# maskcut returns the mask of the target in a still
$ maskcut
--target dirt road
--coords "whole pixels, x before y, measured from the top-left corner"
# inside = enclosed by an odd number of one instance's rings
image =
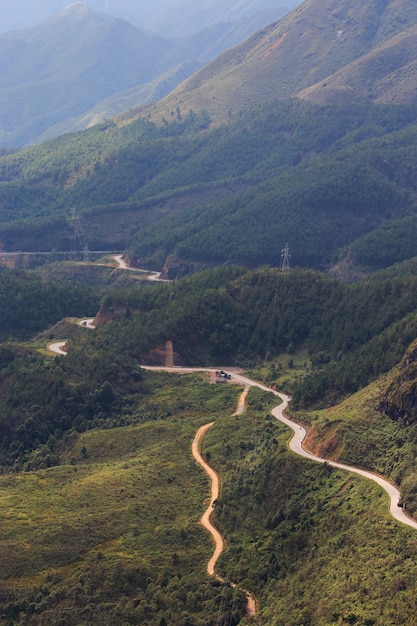
[[[214,424],[214,421],[201,427],[197,432],[192,444],[192,454],[199,465],[205,470],[211,481],[211,495],[208,507],[199,521],[212,535],[215,545],[215,550],[207,566],[207,571],[210,576],[214,575],[214,569],[218,559],[223,551],[224,545],[223,537],[211,522],[211,517],[215,502],[219,495],[219,479],[217,474],[205,461],[201,455],[199,450],[201,442],[207,432]]]
[[[398,521],[412,528],[417,530],[417,521],[409,517],[405,512],[403,508],[398,506],[401,495],[399,490],[395,485],[378,474],[346,464],[319,457],[304,449],[302,444],[306,436],[306,431],[303,427],[287,418],[284,414],[290,400],[289,396],[275,391],[263,384],[233,372],[231,382],[237,382],[248,388],[255,386],[273,394],[281,399],[281,403],[270,412],[277,419],[291,428],[294,434],[288,444],[290,449],[297,454],[314,462],[327,463],[333,467],[359,475],[373,481],[383,488],[389,497],[389,510],[392,517]],[[201,372],[214,373],[217,368],[166,368],[158,366],[142,366],[146,369],[157,371],[168,371],[174,373],[186,373]],[[48,345],[48,349],[60,355],[65,355],[66,351],[62,349],[66,342],[56,342]]]
[[[331,466],[346,471],[357,474],[370,480],[382,487],[389,497],[389,511],[393,518],[402,523],[414,529],[417,529],[417,522],[406,514],[402,507],[397,506],[400,498],[400,493],[397,487],[383,477],[375,473],[346,464],[319,457],[304,449],[302,444],[306,437],[306,430],[301,426],[288,418],[284,414],[290,400],[289,396],[272,390],[264,384],[260,383],[240,374],[232,373],[231,382],[237,382],[247,387],[256,386],[268,392],[272,393],[281,400],[281,403],[271,411],[272,415],[277,419],[291,428],[294,434],[288,444],[290,449],[297,454],[312,461],[322,463],[327,463]],[[188,373],[194,371],[205,371],[212,373],[216,368],[174,368],[169,371],[181,373]],[[151,369],[164,369],[162,368],[148,368]]]
[[[219,478],[217,474],[206,462],[200,454],[200,447],[201,443],[208,431],[214,425],[214,421],[201,427],[197,432],[192,444],[192,454],[199,465],[205,470],[211,481],[211,497],[207,508],[200,520],[201,525],[211,534],[215,545],[215,549],[213,554],[207,565],[207,571],[210,576],[215,576],[218,581],[229,584],[236,589],[236,584],[226,580],[215,573],[215,567],[218,560],[224,549],[224,540],[221,534],[211,522],[211,518],[214,508],[215,502],[219,495]],[[257,603],[255,598],[248,590],[241,590],[246,595],[247,603],[247,616],[252,616],[256,614],[257,610]],[[250,387],[246,387],[239,398],[237,410],[235,414],[239,415],[243,413],[245,409],[245,401]]]

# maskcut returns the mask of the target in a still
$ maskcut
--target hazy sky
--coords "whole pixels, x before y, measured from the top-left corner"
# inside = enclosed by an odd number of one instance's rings
[[[13,29],[33,26],[47,18],[59,13],[72,2],[70,0],[0,0],[0,32]],[[152,4],[141,0],[86,0],[82,3],[95,10],[110,13],[116,16],[121,16],[125,17],[129,14],[139,13],[140,8]]]
[[[59,13],[67,6],[73,2],[69,0],[0,0],[0,32],[33,26]],[[159,12],[172,6],[184,4],[184,0],[83,0],[83,4],[95,10],[118,17],[122,17],[138,25],[146,27],[150,23],[154,24]],[[241,4],[248,7],[249,12],[253,13],[257,4],[260,9],[267,5],[271,7],[278,6],[292,7],[299,4],[301,0],[248,0],[241,0]],[[220,0],[196,0],[196,6],[202,5],[207,9],[211,2],[218,7]],[[234,0],[223,0],[224,6],[240,4]]]

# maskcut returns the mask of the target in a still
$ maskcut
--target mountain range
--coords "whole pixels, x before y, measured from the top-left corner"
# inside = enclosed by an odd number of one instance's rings
[[[225,49],[244,39],[264,23],[266,16],[262,9],[245,17],[235,8],[236,21],[226,21],[214,24],[200,16],[199,31],[184,38],[171,39],[145,31],[124,20],[102,13],[97,13],[76,1],[61,13],[29,29],[0,34],[0,146],[19,146],[38,142],[63,133],[85,128],[132,106],[156,100],[165,95],[183,80]],[[277,7],[267,15],[282,15],[282,9]]]
[[[91,9],[103,14],[121,18],[149,31],[165,37],[186,37],[194,35],[204,28],[223,22],[238,22],[253,18],[257,14],[263,13],[264,24],[275,19],[300,3],[299,0],[223,0],[205,0],[199,4],[182,0],[157,0],[152,3],[141,0],[87,0],[83,3]],[[40,21],[48,19],[62,11],[69,2],[62,0],[45,0],[35,3],[30,0],[0,0],[0,32],[36,26]]]
[[[408,0],[308,0],[284,18],[267,26],[196,73],[155,106],[132,109],[85,129],[20,149],[0,149],[0,260],[0,314],[0,562],[0,623],[15,626],[97,626],[239,626],[249,622],[257,626],[415,626],[417,551],[415,530],[390,518],[401,509],[414,518],[417,514],[417,110],[414,95],[416,8]],[[48,63],[44,79],[64,71],[64,18],[71,16],[75,84],[96,92],[101,84],[92,64],[92,50],[106,33],[126,46],[121,67],[104,44],[101,67],[110,67],[109,86],[136,75],[128,54],[141,54],[136,27],[77,6],[57,18],[54,56],[38,32],[29,74]],[[206,566],[213,553],[212,541],[199,524],[210,488],[202,471],[192,463],[190,447],[202,425],[209,429],[200,450],[219,478],[221,487],[210,517],[224,538],[224,550],[211,578]],[[298,432],[307,431],[304,448],[333,463],[315,463],[288,450],[288,428],[271,417],[271,389],[281,390],[292,397],[288,411]],[[390,507],[381,488],[332,461],[364,468],[396,485]],[[156,363],[210,366],[212,373],[154,372],[147,367]],[[149,46],[157,65],[173,43],[141,31],[143,47]],[[264,387],[243,391],[235,368],[246,368]],[[21,49],[16,44],[8,59],[23,69]],[[246,594],[257,599],[256,614],[248,617]],[[51,343],[67,346],[60,356],[52,352]],[[150,269],[162,271],[164,280],[150,279]],[[13,72],[5,62],[2,74],[12,82]],[[119,92],[112,93],[106,104],[116,107]],[[123,95],[135,99],[135,85]],[[167,5],[155,0],[150,11]]]
[[[83,226],[85,244],[94,249],[127,248],[131,261],[167,271],[172,277],[218,263],[240,263],[252,267],[264,263],[279,265],[281,250],[288,241],[295,263],[355,276],[352,266],[379,269],[417,254],[412,232],[417,218],[415,174],[417,124],[414,98],[413,35],[417,22],[417,8],[407,0],[372,2],[357,6],[342,0],[308,0],[280,20],[262,29],[239,46],[225,52],[153,106],[130,110],[83,133],[63,136],[51,142],[4,156],[0,161],[2,245],[5,250],[70,249],[73,244],[71,215],[75,206]],[[76,4],[55,21],[61,26],[67,15],[98,28],[118,32],[124,41],[137,41],[135,28],[125,22],[98,16]],[[161,69],[164,59],[159,54],[162,42],[144,38]],[[125,75],[131,77],[138,68],[126,63]],[[113,66],[110,83],[117,83],[117,68]],[[104,57],[110,68],[114,60]]]
[[[31,29],[5,33],[0,36],[1,77],[0,82],[0,145],[9,147],[35,143],[63,133],[84,129],[109,117],[122,113],[124,120],[143,114],[143,105],[156,101],[145,110],[158,123],[173,110],[207,109],[214,123],[224,123],[244,109],[273,98],[299,97],[320,104],[355,102],[396,103],[413,104],[417,98],[415,53],[417,30],[417,8],[408,0],[381,3],[369,2],[357,9],[346,1],[326,0],[319,4],[308,0],[277,21],[269,22],[283,13],[280,5],[271,9],[265,4],[234,3],[224,6],[221,18],[220,4],[211,3],[192,8],[185,4],[163,3],[152,12],[155,22],[160,14],[178,26],[176,34],[167,26],[162,28],[170,37],[152,34],[106,13],[97,13],[78,2],[70,5],[62,13]],[[194,21],[200,28],[179,28],[182,20]]]

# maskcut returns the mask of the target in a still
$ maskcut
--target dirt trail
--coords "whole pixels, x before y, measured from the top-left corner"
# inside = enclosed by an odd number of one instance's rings
[[[221,582],[229,584],[236,589],[236,584],[226,580],[215,573],[215,566],[224,548],[224,540],[221,534],[211,522],[211,517],[214,509],[214,505],[219,495],[219,478],[217,474],[206,462],[200,454],[200,444],[210,428],[214,425],[214,421],[199,428],[193,441],[192,446],[192,454],[197,462],[205,471],[211,480],[211,495],[209,505],[200,520],[201,525],[211,534],[215,545],[215,549],[213,554],[207,565],[207,571],[210,576],[214,576]],[[246,590],[241,590],[245,593],[247,601],[247,616],[252,616],[256,614],[257,610],[257,603],[255,598],[251,593]],[[246,399],[249,389],[248,385],[239,397],[237,410],[235,415],[240,415],[244,412]]]
[[[222,553],[224,546],[223,537],[211,522],[211,517],[214,506],[213,506],[219,495],[219,479],[217,474],[206,462],[201,455],[199,450],[200,444],[202,440],[208,431],[214,424],[214,421],[201,427],[197,432],[192,444],[192,454],[199,465],[201,465],[211,480],[211,498],[207,509],[199,521],[212,535],[215,545],[215,550],[213,555],[207,565],[207,571],[210,576],[214,575],[214,569],[217,561]]]

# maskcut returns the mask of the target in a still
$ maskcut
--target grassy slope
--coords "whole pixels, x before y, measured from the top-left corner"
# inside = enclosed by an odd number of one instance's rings
[[[380,378],[375,382],[348,398],[338,405],[319,411],[307,413],[294,413],[298,417],[310,424],[311,429],[307,443],[315,452],[325,457],[336,458],[358,465],[362,465],[398,480],[398,470],[393,474],[398,458],[398,453],[394,448],[404,444],[405,431],[395,422],[380,413],[377,408],[386,384],[387,375]]]
[[[223,54],[183,83],[164,98],[145,110],[154,120],[159,120],[178,107],[181,111],[207,109],[215,122],[223,122],[254,105],[272,98],[284,98],[294,96],[302,90],[322,82],[347,66],[416,23],[417,15],[415,5],[407,0],[379,3],[373,0],[353,6],[348,0],[307,0],[280,20],[263,28],[239,46]],[[397,77],[379,90],[389,92],[391,87],[400,83]],[[396,60],[394,51],[385,60],[385,67],[389,68]],[[342,100],[352,101],[352,95],[346,88]],[[411,85],[415,81],[407,77]],[[132,115],[131,110],[124,115]],[[389,101],[399,102],[397,98]]]
[[[229,386],[209,385],[200,379],[176,377],[169,381],[162,377],[156,380],[155,393],[161,403],[176,404],[177,410],[171,419],[147,423],[139,426],[88,432],[74,440],[69,438],[65,454],[68,463],[46,470],[1,478],[0,509],[3,520],[0,545],[0,559],[2,563],[2,609],[13,621],[3,623],[58,624],[92,623],[97,624],[157,624],[163,616],[171,624],[195,611],[185,607],[186,591],[198,592],[207,598],[223,597],[220,590],[209,584],[205,571],[206,563],[212,552],[210,540],[197,522],[204,509],[203,501],[208,489],[207,480],[191,458],[191,443],[198,426],[214,418],[221,419],[235,409],[238,390]],[[196,624],[216,624],[208,606],[207,622],[197,611]],[[13,606],[4,601],[9,593]],[[124,605],[130,601],[134,603],[128,610]],[[21,617],[18,609],[25,606]]]
[[[232,536],[221,564],[222,573],[237,580],[256,594],[260,603],[260,612],[251,624],[274,626],[310,624],[316,626],[351,623],[386,626],[400,622],[409,625],[417,623],[414,617],[417,543],[415,534],[389,519],[387,499],[377,487],[367,481],[298,458],[287,451],[288,430],[269,419],[265,409],[256,414],[264,402],[256,391],[246,416],[217,424],[207,436],[206,453],[210,453],[211,461],[224,476],[223,492],[216,509],[216,516],[227,537]]]
[[[228,541],[218,572],[257,594],[261,610],[252,623],[273,626],[307,624],[318,626],[351,623],[385,626],[401,623],[413,625],[417,546],[414,534],[389,519],[386,498],[377,487],[361,479],[297,458],[285,448],[289,432],[268,416],[271,399],[258,390],[250,391],[248,412],[240,417],[231,417],[239,390],[229,386],[206,385],[198,378],[164,377],[155,378],[155,397],[164,405],[176,406],[170,417],[137,426],[83,433],[78,439],[68,438],[61,467],[2,477],[0,493],[2,582],[0,586],[1,609],[5,624],[165,624],[236,624],[243,599],[209,582],[204,566],[212,550],[209,536],[198,526],[208,482],[191,458],[190,444],[199,425],[217,418],[204,443],[202,451],[222,476],[222,492],[216,508],[216,518]],[[365,435],[365,425],[358,434],[362,406],[372,407],[378,388],[372,397],[357,396],[364,402],[345,406],[345,422],[352,418],[355,435]],[[385,449],[394,442],[386,437]]]

